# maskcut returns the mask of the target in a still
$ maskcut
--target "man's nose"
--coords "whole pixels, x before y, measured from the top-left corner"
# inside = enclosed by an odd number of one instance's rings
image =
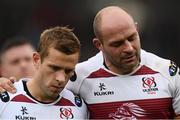
[[[62,83],[66,81],[66,75],[64,71],[65,70],[61,70],[61,71],[56,72],[56,80]]]
[[[126,39],[124,46],[124,51],[130,52],[133,51],[133,47],[131,42],[127,40]]]
[[[27,62],[22,60],[21,62],[20,60],[20,66],[23,68],[27,69],[28,65],[27,67],[28,63]]]

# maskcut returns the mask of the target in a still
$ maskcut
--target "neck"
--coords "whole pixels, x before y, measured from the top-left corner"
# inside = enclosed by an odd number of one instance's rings
[[[134,67],[128,67],[130,68],[126,67],[128,68],[122,68],[118,66],[116,66],[112,64],[110,64],[105,61],[104,63],[106,68],[115,73],[120,75],[124,75],[132,73],[134,70],[138,68],[140,64],[139,65],[139,61]]]
[[[43,92],[43,91],[38,84],[35,79],[31,79],[33,80],[29,80],[27,83],[27,88],[29,91],[29,92],[33,98],[40,102],[45,103],[49,103],[54,102],[57,98],[58,97],[55,98],[49,97],[44,93]]]

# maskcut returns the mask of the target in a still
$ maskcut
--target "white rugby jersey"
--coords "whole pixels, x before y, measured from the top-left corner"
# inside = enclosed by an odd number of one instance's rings
[[[157,56],[151,53],[141,50],[141,61],[140,65],[136,70],[129,74],[125,75],[119,75],[108,70],[103,64],[103,59],[101,51],[94,57],[88,60],[77,65],[75,70],[76,74],[71,79],[71,80],[66,87],[81,96],[87,104],[90,114],[90,118],[101,119],[155,119],[159,118],[168,119],[180,114],[180,72],[178,67],[174,63],[169,60],[164,59]]]
[[[11,94],[6,92],[1,94],[0,95],[0,120],[49,120],[72,119],[87,119],[87,109],[85,104],[82,99],[78,96],[74,96],[74,94],[68,90],[66,89],[65,89],[59,94],[60,96],[55,102],[46,104],[38,101],[34,99],[28,94],[26,89],[27,89],[25,81],[18,81],[20,82],[14,84],[17,89],[17,93],[15,94]]]

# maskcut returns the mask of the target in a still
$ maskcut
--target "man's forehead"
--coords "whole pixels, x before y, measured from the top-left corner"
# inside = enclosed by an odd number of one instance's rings
[[[20,46],[18,47],[19,46],[15,47],[9,49],[2,54],[1,58],[2,62],[4,60],[10,59],[14,59],[26,57],[32,57],[33,52],[33,48],[32,48],[29,46],[30,47],[26,46]]]
[[[68,55],[53,48],[51,50],[50,48],[48,55],[44,57],[44,61],[48,61],[46,62],[51,63],[55,65],[55,64],[63,66],[74,66],[74,64],[76,64],[78,62],[79,54],[78,52],[70,55]]]
[[[24,52],[24,50],[32,51],[33,53],[34,49],[29,45],[24,45],[20,46],[17,46],[10,48],[3,53],[5,56],[5,54],[9,54],[12,53],[17,52],[17,54],[22,52],[23,54]]]

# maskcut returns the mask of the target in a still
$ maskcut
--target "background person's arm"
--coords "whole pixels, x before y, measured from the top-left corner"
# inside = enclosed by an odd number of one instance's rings
[[[16,93],[16,89],[13,84],[13,83],[17,80],[13,77],[8,78],[10,79],[2,77],[0,79],[0,93],[5,92],[3,91],[7,91],[11,93]]]

